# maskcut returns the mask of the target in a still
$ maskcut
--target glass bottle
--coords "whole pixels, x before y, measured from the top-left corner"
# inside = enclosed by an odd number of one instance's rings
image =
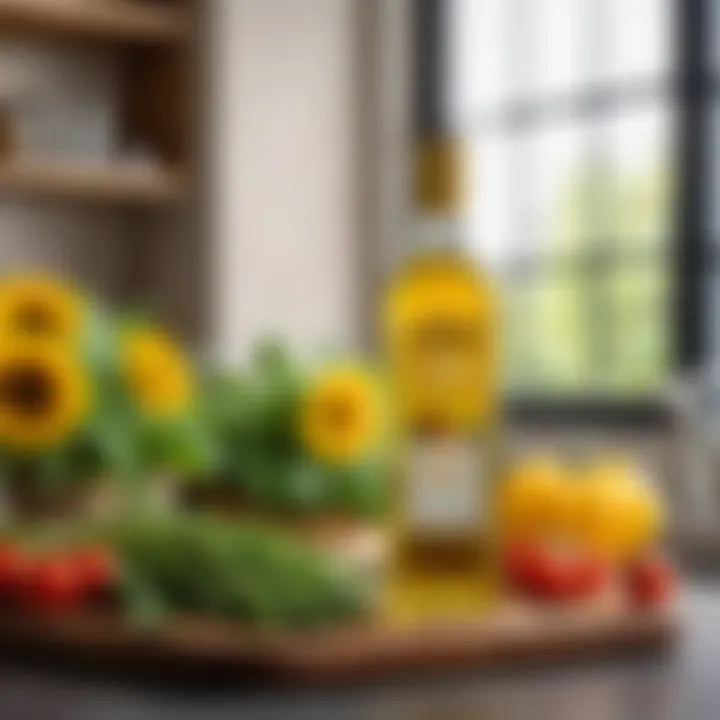
[[[419,209],[413,254],[391,280],[384,310],[385,348],[392,378],[402,438],[393,519],[393,549],[389,577],[388,610],[395,616],[409,618],[467,613],[476,614],[492,596],[491,510],[493,481],[498,469],[497,433],[498,421],[498,314],[496,291],[492,281],[463,247],[460,220],[464,187],[464,156],[458,142],[440,138],[420,148],[416,173],[416,204]]]

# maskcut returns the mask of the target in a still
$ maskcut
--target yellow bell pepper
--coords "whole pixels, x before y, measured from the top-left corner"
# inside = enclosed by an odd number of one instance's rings
[[[613,561],[626,561],[641,553],[658,539],[664,524],[664,509],[659,494],[642,475],[636,465],[626,460],[613,459],[599,461],[592,466],[577,487],[573,520],[575,537],[590,549]]]
[[[502,539],[518,539],[539,540],[561,538],[569,532],[574,501],[574,484],[562,464],[549,456],[528,458],[512,468],[498,492],[498,532]]]

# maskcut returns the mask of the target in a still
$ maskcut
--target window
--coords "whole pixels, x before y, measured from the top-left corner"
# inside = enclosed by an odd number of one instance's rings
[[[563,399],[596,398],[632,401],[655,396],[671,371],[675,330],[676,126],[679,113],[674,91],[678,61],[675,47],[677,2],[664,0],[450,0],[446,98],[452,123],[467,137],[474,156],[470,206],[465,219],[468,245],[501,277],[504,301],[507,381],[511,392],[525,397]]]

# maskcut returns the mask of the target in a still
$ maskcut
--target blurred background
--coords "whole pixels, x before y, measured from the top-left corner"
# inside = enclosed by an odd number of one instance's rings
[[[460,222],[461,244],[496,277],[502,292],[507,437],[522,450],[537,446],[572,452],[605,447],[629,451],[671,498],[676,546],[693,558],[720,559],[720,213],[720,3],[710,0],[0,0],[0,271],[39,268],[61,272],[114,305],[150,309],[204,360],[236,364],[259,335],[278,334],[302,350],[332,347],[378,352],[377,320],[386,282],[416,248],[411,161],[418,131],[437,124],[466,144],[471,165],[467,204]],[[575,703],[606,708],[665,704],[666,676],[620,673],[566,701],[573,680],[545,696],[546,713],[576,718]],[[709,688],[717,639],[703,632],[717,623],[712,595],[695,615],[705,643],[694,673]],[[102,696],[96,707],[114,704],[119,718],[137,714],[133,700]],[[435,716],[418,693],[412,711],[389,709],[386,717]],[[323,696],[306,706],[314,717],[339,716]],[[31,696],[35,685],[19,677],[5,689]],[[535,684],[516,700],[525,708],[537,704]],[[502,687],[502,707],[517,698]],[[98,716],[91,696],[84,717]]]
[[[427,4],[401,0],[0,0],[0,48],[0,265],[6,270],[37,266],[62,271],[109,300],[152,309],[203,356],[233,363],[260,333],[279,332],[301,347],[333,346],[374,349],[378,305],[387,276],[413,250],[410,156],[417,125],[416,86],[429,112],[441,113],[449,129],[466,141],[472,161],[469,201],[462,222],[463,243],[500,281],[504,300],[505,372],[510,422],[522,442],[624,443],[655,468],[676,502],[680,526],[694,536],[712,536],[719,511],[715,428],[718,363],[716,204],[718,185],[717,3],[707,0],[436,0]]]

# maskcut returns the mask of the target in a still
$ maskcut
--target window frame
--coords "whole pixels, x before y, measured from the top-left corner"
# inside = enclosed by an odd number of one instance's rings
[[[672,279],[676,300],[674,308],[670,373],[681,377],[698,368],[708,353],[709,311],[704,270],[713,256],[708,225],[709,149],[712,143],[709,113],[713,92],[713,79],[707,63],[710,44],[712,0],[674,0],[675,30],[673,37],[677,63],[672,79],[663,90],[676,108],[674,147],[677,179],[674,220],[670,251],[676,270]],[[413,67],[415,72],[414,113],[414,132],[422,136],[443,131],[446,124],[447,91],[445,87],[449,17],[448,3],[443,0],[416,0],[413,9]],[[528,395],[509,398],[508,413],[511,420],[572,425],[579,422],[602,425],[641,427],[667,427],[672,420],[673,411],[666,399],[659,394],[656,398],[645,400],[603,400],[583,395],[557,400]],[[642,83],[625,87],[599,88],[580,94],[566,111],[591,112],[608,103],[621,103],[622,99],[647,92]],[[551,100],[529,103],[521,102],[507,111],[503,123],[525,123],[534,112],[556,112],[559,105]]]

